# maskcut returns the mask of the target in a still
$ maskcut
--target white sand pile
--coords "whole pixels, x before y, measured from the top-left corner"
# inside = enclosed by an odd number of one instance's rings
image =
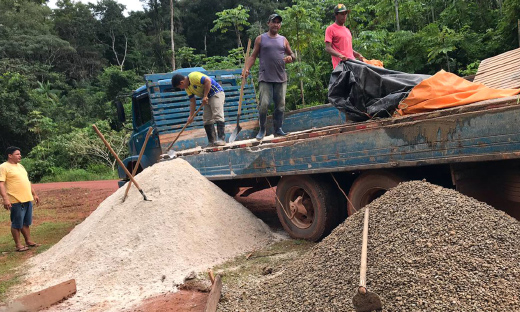
[[[76,279],[78,294],[51,310],[84,311],[112,311],[127,308],[147,297],[175,289],[191,271],[199,272],[247,251],[266,245],[274,238],[268,227],[248,210],[209,181],[184,160],[178,159],[159,163],[146,169],[135,178],[151,201],[145,201],[133,185],[125,202],[121,202],[126,187],[121,188],[103,202],[89,217],[49,250],[31,259],[26,284],[21,287],[26,293],[34,292],[70,279]]]

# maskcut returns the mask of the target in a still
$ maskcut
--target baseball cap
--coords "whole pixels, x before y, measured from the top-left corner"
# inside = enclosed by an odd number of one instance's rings
[[[337,4],[334,8],[334,13],[347,12],[347,13],[351,11],[349,9],[348,11],[345,5],[340,3],[341,4]]]
[[[268,22],[270,22],[274,19],[277,18],[281,19],[279,20],[282,21],[282,17],[279,15],[275,13],[273,14],[271,14],[268,19]]]

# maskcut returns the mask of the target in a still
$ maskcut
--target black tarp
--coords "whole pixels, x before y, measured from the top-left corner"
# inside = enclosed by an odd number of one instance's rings
[[[347,60],[340,63],[333,71],[329,82],[328,93],[328,98],[331,104],[347,115],[347,119],[353,121],[364,121],[374,117],[391,117],[401,100],[405,98],[413,87],[423,80],[429,78],[429,75],[411,74],[390,70],[383,68],[374,66],[355,60]]]

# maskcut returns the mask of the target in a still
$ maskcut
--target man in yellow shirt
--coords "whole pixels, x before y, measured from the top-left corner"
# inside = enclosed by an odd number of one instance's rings
[[[39,198],[34,191],[28,177],[27,171],[20,163],[22,156],[19,148],[11,146],[6,149],[7,161],[0,165],[0,194],[3,200],[3,205],[5,209],[10,211],[11,225],[11,231],[16,247],[16,251],[25,251],[29,249],[28,247],[36,247],[40,245],[31,240],[30,233],[30,226],[32,223],[32,200],[39,204]],[[20,232],[25,240],[26,246],[22,245],[20,241]]]
[[[192,72],[187,76],[177,74],[172,77],[172,86],[180,89],[184,89],[190,100],[190,116],[188,119],[188,124],[193,122],[196,105],[196,101],[195,96],[202,98],[201,105],[204,105],[203,114],[203,123],[208,139],[209,146],[221,146],[225,145],[225,121],[224,114],[225,94],[223,88],[212,78],[200,72]],[[214,125],[216,122],[218,137],[215,131]]]

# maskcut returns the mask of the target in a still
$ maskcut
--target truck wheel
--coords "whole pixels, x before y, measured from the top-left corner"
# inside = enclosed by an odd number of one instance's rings
[[[331,191],[333,186],[327,181],[303,175],[305,176],[292,176],[282,177],[277,186],[277,211],[278,217],[286,232],[293,238],[313,241],[317,241],[329,233],[337,225],[338,213],[336,206],[335,193]]]
[[[382,195],[388,190],[396,186],[405,179],[393,173],[386,171],[377,171],[373,172],[367,172],[362,174],[355,180],[350,189],[349,194],[349,202],[347,208],[349,217],[351,215]]]

